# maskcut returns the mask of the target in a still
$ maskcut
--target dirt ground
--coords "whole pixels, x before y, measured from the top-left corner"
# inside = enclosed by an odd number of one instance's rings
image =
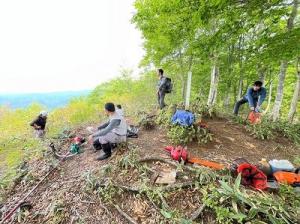
[[[84,174],[98,172],[106,165],[112,164],[117,164],[123,156],[127,153],[126,150],[121,150],[114,153],[112,157],[107,160],[99,162],[95,160],[98,153],[94,153],[87,144],[84,148],[84,152],[69,159],[61,163],[57,170],[54,170],[51,174],[27,200],[31,207],[23,223],[127,223],[123,216],[112,206],[106,206],[100,201],[96,194],[87,193]],[[233,123],[225,119],[213,119],[207,121],[209,129],[213,135],[213,141],[205,145],[192,144],[188,145],[188,151],[193,155],[202,158],[220,162],[224,164],[228,164],[236,158],[243,157],[254,163],[258,162],[261,158],[272,159],[290,159],[296,154],[300,155],[300,149],[293,145],[286,138],[280,138],[270,141],[263,141],[255,139],[247,133],[243,126]],[[155,130],[147,131],[140,130],[138,139],[129,139],[129,148],[136,148],[140,158],[152,156],[170,159],[168,154],[163,147],[170,144],[163,129],[156,128]],[[133,194],[125,193],[118,200],[118,206],[132,216],[137,223],[155,223],[154,216],[158,213],[150,202],[141,197],[137,197]],[[187,216],[193,212],[200,204],[199,192],[194,192],[192,188],[177,193],[172,193],[168,196],[167,201],[170,206],[182,210]],[[1,210],[9,210],[34,186],[41,177],[38,177],[35,181],[18,184],[7,198]],[[137,185],[136,177],[138,174],[129,171],[127,174],[115,174],[115,181],[122,181],[124,185]],[[62,211],[64,217],[64,221],[55,220],[53,211]],[[61,147],[61,152],[67,152],[70,143],[66,140]],[[87,137],[88,134],[84,127],[75,133]],[[190,199],[178,205],[188,194]],[[46,173],[47,170],[42,170],[42,163],[40,169],[41,173]],[[12,223],[17,223],[16,216]],[[154,167],[161,164],[153,164]]]

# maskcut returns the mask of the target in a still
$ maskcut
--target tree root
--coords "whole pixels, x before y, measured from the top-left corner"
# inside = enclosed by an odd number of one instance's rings
[[[200,206],[197,210],[193,212],[190,218],[191,221],[195,221],[201,214],[206,207],[206,205],[204,204]]]
[[[133,224],[137,224],[137,222],[126,213],[117,205],[114,205],[114,206],[117,210],[129,223]]]

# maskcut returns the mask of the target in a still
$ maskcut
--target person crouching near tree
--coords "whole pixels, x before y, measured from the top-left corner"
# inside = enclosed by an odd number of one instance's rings
[[[35,134],[36,138],[43,138],[45,135],[45,130],[47,121],[48,113],[47,111],[42,111],[35,120],[33,120],[30,124],[35,130]]]
[[[266,90],[262,85],[264,84],[260,81],[255,81],[252,87],[248,88],[247,93],[244,97],[237,102],[236,103],[234,109],[234,115],[238,115],[238,112],[241,105],[247,103],[248,101],[249,106],[251,111],[256,111],[257,113],[260,109],[260,108],[266,97]]]
[[[116,112],[115,105],[112,103],[106,103],[105,106],[105,113],[109,118],[108,122],[105,123],[98,127],[98,129],[94,134],[89,137],[89,142],[92,143],[93,141],[93,145],[95,149],[95,150],[99,150],[103,149],[103,153],[98,157],[97,156],[97,160],[103,160],[109,158],[111,155],[111,149],[112,151],[111,145],[123,142],[126,142],[127,126],[125,119]]]

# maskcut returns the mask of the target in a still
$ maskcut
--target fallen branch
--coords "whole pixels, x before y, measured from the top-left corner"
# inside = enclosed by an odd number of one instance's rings
[[[104,205],[101,203],[99,205],[107,214],[112,220],[113,218],[111,214],[111,212],[109,212],[108,208]]]
[[[134,188],[134,187],[127,186],[116,184],[110,184],[114,187],[122,189],[128,191],[135,193],[139,193],[142,191],[138,188]],[[95,186],[96,189],[100,187],[105,187],[109,184],[105,183],[100,183],[96,184],[96,188]]]
[[[190,182],[180,183],[174,184],[166,186],[167,187],[161,188],[165,191],[171,191],[175,189],[181,189],[189,187],[191,187],[195,186],[195,182],[189,181]]]
[[[190,218],[191,221],[195,221],[201,214],[206,207],[206,205],[204,204],[200,206],[197,210],[193,212]]]
[[[132,224],[137,224],[137,222],[126,213],[117,205],[114,205],[114,206],[123,217],[126,218],[127,221]]]

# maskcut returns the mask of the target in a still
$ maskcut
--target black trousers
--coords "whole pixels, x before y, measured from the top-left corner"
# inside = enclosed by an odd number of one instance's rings
[[[95,150],[101,150],[102,148],[102,147],[101,143],[100,143],[98,138],[96,138],[93,143],[93,146]]]
[[[248,99],[244,97],[243,98],[236,102],[235,106],[234,107],[234,114],[237,115],[238,115],[238,113],[240,106],[246,103],[248,103]],[[258,99],[253,99],[254,107],[256,107],[258,102]]]
[[[159,91],[158,94],[157,98],[158,96],[158,102],[160,109],[163,109],[166,105],[164,100],[165,98],[165,94],[167,94],[163,91]]]

